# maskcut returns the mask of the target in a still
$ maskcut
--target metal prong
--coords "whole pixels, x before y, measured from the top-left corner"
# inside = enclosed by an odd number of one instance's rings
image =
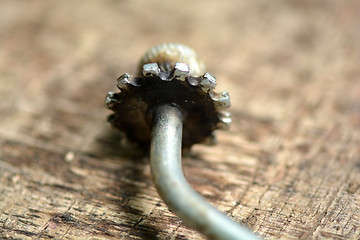
[[[143,75],[144,77],[148,77],[157,76],[161,71],[157,63],[147,63],[149,64],[144,64],[143,67]]]
[[[211,73],[207,72],[202,76],[202,81],[200,82],[200,86],[203,91],[206,92],[207,92],[214,89],[216,87],[217,83],[216,84],[216,79]]]
[[[232,122],[231,115],[229,112],[221,112],[218,114],[219,120],[219,121],[217,125],[217,128],[223,130],[227,130],[229,129]]]
[[[117,87],[121,90],[128,91],[130,85],[137,85],[134,82],[134,77],[130,74],[126,73],[122,75],[117,79]]]
[[[209,94],[211,98],[214,102],[215,108],[219,111],[224,110],[230,107],[231,106],[229,93],[226,91],[220,93],[216,93],[212,91],[210,91]]]
[[[114,103],[118,100],[114,99],[114,95],[117,93],[112,92],[108,92],[105,100],[105,104],[104,104],[107,109],[111,109],[114,105]]]
[[[191,76],[187,78],[188,83],[192,86],[197,86],[201,83],[200,82],[199,78],[193,77]]]
[[[174,69],[175,69],[173,77],[181,81],[185,81],[185,80],[190,74],[190,70],[188,65],[184,63],[176,63]]]

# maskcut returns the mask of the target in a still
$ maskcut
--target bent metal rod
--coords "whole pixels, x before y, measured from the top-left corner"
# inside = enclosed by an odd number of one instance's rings
[[[183,174],[181,164],[181,154],[183,149],[189,149],[195,143],[215,144],[215,138],[212,132],[217,129],[228,129],[231,122],[230,114],[224,110],[231,106],[228,92],[217,93],[213,91],[216,86],[216,78],[207,72],[203,74],[203,65],[193,50],[183,45],[177,44],[161,44],[150,49],[142,58],[139,65],[139,78],[126,73],[118,78],[117,86],[121,92],[109,92],[105,101],[105,106],[115,112],[108,117],[112,125],[126,133],[128,138],[146,147],[150,147],[151,170],[154,182],[159,194],[170,209],[180,217],[185,224],[199,231],[209,239],[218,239],[227,240],[246,239],[250,240],[259,238],[249,230],[214,208],[190,187]]]

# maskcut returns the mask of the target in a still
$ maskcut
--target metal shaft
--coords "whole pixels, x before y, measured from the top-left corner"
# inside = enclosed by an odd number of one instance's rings
[[[234,240],[239,239],[254,240],[259,238],[246,228],[235,222],[225,215],[217,210],[205,201],[204,198],[194,191],[190,186],[184,177],[181,165],[182,119],[183,117],[181,111],[176,107],[168,105],[164,105],[159,107],[155,110],[152,134],[151,149],[151,169],[155,185],[160,195],[171,211],[178,215],[183,221],[187,225],[197,230],[203,234],[209,239]]]

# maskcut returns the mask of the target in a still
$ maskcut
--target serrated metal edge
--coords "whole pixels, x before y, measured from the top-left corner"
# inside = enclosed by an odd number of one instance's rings
[[[214,102],[215,109],[218,111],[221,111],[226,109],[230,107],[231,105],[229,93],[226,91],[220,93],[216,93],[212,91],[210,91],[209,94],[210,97]]]
[[[225,111],[223,112],[219,112],[218,115],[219,121],[217,125],[217,129],[226,130],[228,130],[230,127],[232,122],[231,115],[229,112],[225,112]]]
[[[214,129],[227,130],[229,129],[232,121],[230,113],[222,110],[229,108],[231,106],[229,93],[225,91],[220,93],[215,93],[213,90],[217,87],[216,78],[211,73],[207,72],[199,77],[192,76],[188,64],[179,62],[175,64],[174,69],[168,73],[160,69],[157,63],[149,63],[143,65],[143,77],[137,78],[128,73],[121,75],[117,80],[117,87],[122,91],[129,91],[134,86],[140,86],[144,83],[142,80],[148,77],[156,77],[164,81],[170,81],[173,79],[183,82],[185,82],[191,86],[195,87],[208,95],[213,102],[215,111],[217,111],[218,121]],[[119,100],[115,92],[108,92],[105,101],[105,107],[112,110],[114,106]],[[210,146],[216,144],[216,139],[213,133],[205,139],[201,144],[210,145]]]
[[[130,86],[130,85],[135,86],[136,86],[134,79],[135,79],[131,74],[127,73],[126,73],[122,75],[117,79],[117,86],[119,90],[128,91]]]
[[[190,70],[189,66],[185,63],[180,63],[180,62],[175,64],[173,78],[174,78],[181,81],[185,81],[190,75]]]
[[[143,70],[142,72],[144,77],[151,77],[158,76],[161,71],[157,63],[148,63],[143,65]]]
[[[114,92],[108,92],[106,97],[105,100],[104,106],[108,109],[111,109],[114,105],[117,100],[113,98],[115,97],[113,96],[117,93]]]
[[[216,79],[211,73],[207,72],[200,78],[202,79],[199,85],[202,90],[207,93],[208,92],[211,90],[215,89],[216,85],[217,85],[216,80]]]
[[[199,86],[199,85],[201,81],[198,77],[195,77],[189,76],[187,79],[188,84],[195,87]]]

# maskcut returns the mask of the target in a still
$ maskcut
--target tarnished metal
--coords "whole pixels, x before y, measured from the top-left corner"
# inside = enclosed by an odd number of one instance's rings
[[[114,127],[118,128],[126,133],[129,139],[147,147],[150,145],[153,114],[153,108],[160,104],[174,103],[178,105],[184,113],[184,119],[183,148],[190,148],[193,144],[200,143],[212,143],[215,139],[212,132],[217,129],[228,129],[231,123],[231,118],[229,113],[225,111],[230,105],[230,100],[228,92],[215,93],[216,79],[213,75],[207,72],[198,76],[193,76],[194,69],[197,75],[199,70],[203,69],[202,64],[196,62],[197,57],[194,51],[189,48],[182,45],[178,45],[180,50],[166,57],[169,51],[174,49],[175,44],[162,44],[149,51],[141,60],[142,68],[141,75],[135,78],[130,74],[126,73],[119,77],[117,81],[117,86],[121,92],[116,93],[110,92],[106,99],[105,106],[115,112],[108,118]],[[154,59],[150,59],[150,54],[161,53],[161,57],[153,55]],[[162,62],[150,62],[160,58]],[[180,53],[187,53],[191,56],[184,56]],[[189,62],[173,62],[178,60],[183,60]]]
[[[225,111],[231,105],[228,92],[215,93],[216,81],[215,77],[207,72],[203,74],[204,67],[193,50],[185,46],[177,44],[162,44],[150,49],[141,59],[139,67],[139,77],[134,77],[127,73],[119,77],[117,83],[120,93],[109,92],[105,101],[105,106],[115,112],[108,118],[113,126],[125,132],[128,138],[144,146],[149,147],[151,142],[151,160],[152,172],[155,184],[160,194],[171,210],[180,216],[184,223],[198,230],[210,239],[258,239],[251,232],[215,209],[205,201],[200,195],[193,191],[184,178],[181,168],[181,151],[185,148],[190,148],[193,144],[200,143],[211,145],[215,143],[215,138],[213,131],[217,129],[228,129],[231,123],[231,115]]]
[[[227,240],[254,240],[258,238],[246,228],[235,222],[225,215],[217,210],[209,204],[197,193],[191,188],[184,177],[181,166],[181,150],[182,120],[183,116],[179,107],[168,105],[163,105],[158,107],[154,111],[154,122],[151,147],[151,169],[155,185],[160,195],[169,208],[175,213],[189,226],[204,234],[208,239]]]
[[[191,76],[190,75],[190,69],[188,65],[184,63],[176,63],[174,69],[174,78],[175,78],[181,81],[185,81],[187,77]]]

